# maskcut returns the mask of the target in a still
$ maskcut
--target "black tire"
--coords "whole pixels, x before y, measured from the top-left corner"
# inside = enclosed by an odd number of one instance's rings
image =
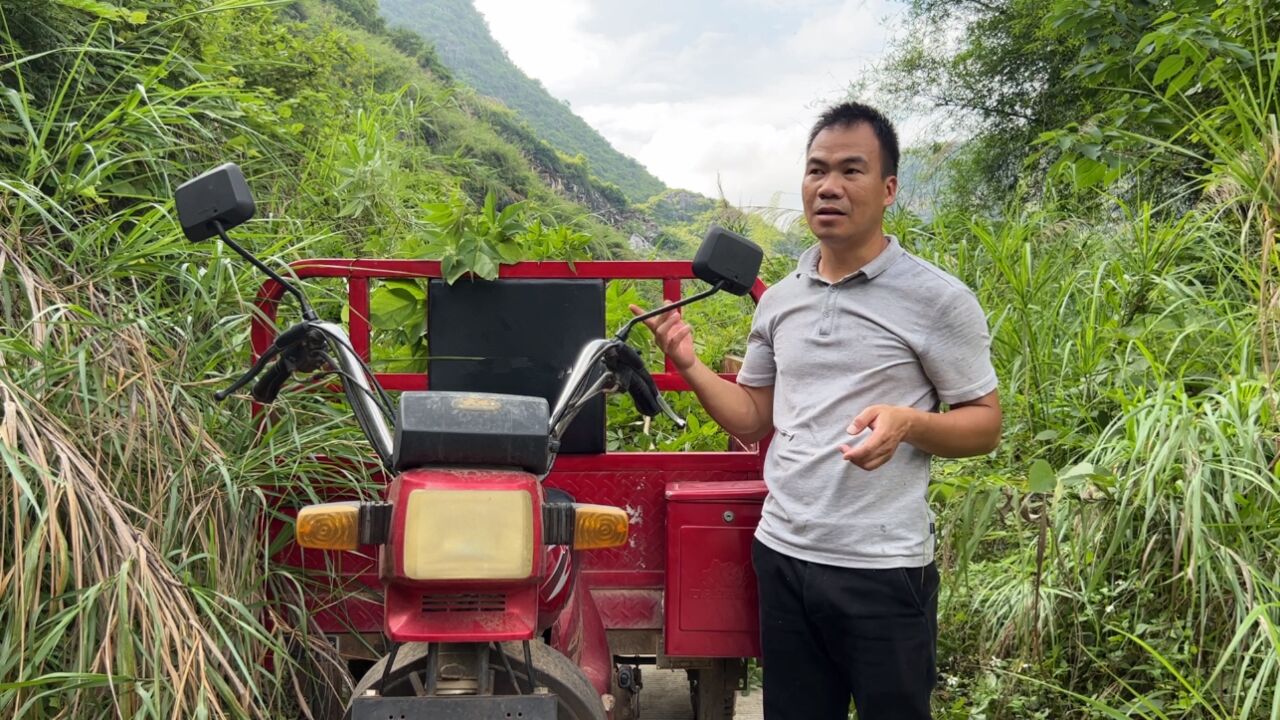
[[[564,656],[540,641],[531,641],[531,652],[538,682],[558,698],[557,720],[606,720],[601,697],[579,668]],[[387,655],[380,659],[356,685],[352,697],[362,697],[366,690],[373,689],[384,695],[395,696],[411,695],[413,691],[408,676],[425,668],[428,644],[424,643],[407,643],[399,648],[385,689],[381,686]],[[519,641],[500,644],[522,690],[527,692],[529,686],[522,645]],[[495,694],[516,694],[500,657],[496,651],[491,651],[490,665],[495,669]],[[345,716],[349,718],[349,708]]]
[[[690,685],[690,697],[695,720],[732,720],[735,712],[739,677],[741,673],[743,660],[734,658],[713,660],[711,667],[687,671]]]

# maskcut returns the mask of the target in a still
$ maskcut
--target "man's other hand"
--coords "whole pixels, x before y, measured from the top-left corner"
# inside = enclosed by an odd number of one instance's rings
[[[993,451],[999,443],[1002,419],[997,390],[969,401],[954,404],[945,412],[927,412],[907,407],[887,405],[872,405],[857,415],[847,429],[850,435],[857,435],[869,427],[873,432],[858,445],[840,444],[839,449],[845,459],[866,470],[871,470],[881,466],[892,458],[900,443],[907,442],[920,451],[941,457],[956,458],[982,455]]]
[[[645,320],[644,324],[653,332],[656,346],[670,358],[678,371],[686,371],[696,363],[697,359],[694,349],[692,329],[682,318],[679,309]],[[637,316],[643,314],[645,310],[633,304],[628,307]]]
[[[900,443],[906,438],[919,411],[906,407],[886,405],[872,405],[856,416],[846,430],[851,435],[857,435],[869,427],[873,432],[858,445],[841,444],[839,448],[844,459],[865,470],[872,470],[885,464],[892,458]]]

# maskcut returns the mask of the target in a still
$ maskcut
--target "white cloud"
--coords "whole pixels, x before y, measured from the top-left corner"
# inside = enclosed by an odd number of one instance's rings
[[[791,193],[798,187],[801,168],[801,146],[805,125],[768,117],[758,99],[722,98],[714,103],[699,101],[582,107],[583,117],[608,137],[615,138],[618,148],[634,156],[649,159],[649,169],[672,186],[690,188],[714,197],[722,187],[727,200],[740,205],[766,205],[777,192]],[[783,204],[792,204],[786,196]]]
[[[562,99],[620,150],[636,158],[667,184],[717,196],[717,177],[728,201],[744,205],[766,205],[777,195],[783,207],[798,208],[803,146],[809,127],[824,104],[842,97],[848,86],[882,54],[888,35],[886,19],[895,13],[888,0],[708,0],[696,3],[668,0],[635,3],[628,0],[474,0],[514,63]]]
[[[816,67],[839,66],[847,70],[851,61],[859,64],[876,58],[883,51],[887,33],[884,23],[888,12],[882,3],[844,2],[833,8],[825,8],[804,19],[794,33],[787,36],[783,51],[786,55],[805,63],[813,63]]]
[[[588,0],[541,0],[537,2],[511,2],[507,0],[476,0],[475,5],[484,17],[494,38],[503,46],[512,60],[529,76],[540,80],[555,92],[581,68],[596,64],[590,37],[575,30],[589,10]]]

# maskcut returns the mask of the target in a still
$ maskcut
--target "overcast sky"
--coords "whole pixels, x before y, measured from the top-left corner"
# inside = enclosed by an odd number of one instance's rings
[[[844,97],[849,84],[884,53],[894,17],[903,12],[901,5],[885,0],[497,0],[473,0],[498,41],[524,73],[539,80],[621,151],[639,160],[667,185],[718,196],[717,177],[729,202],[742,206],[778,205],[798,209],[804,143],[813,120],[826,104]]]

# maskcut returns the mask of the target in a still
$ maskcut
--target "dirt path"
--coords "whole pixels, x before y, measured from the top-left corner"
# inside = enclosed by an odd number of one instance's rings
[[[652,666],[644,666],[643,671],[644,686],[641,695],[641,720],[693,720],[685,670],[658,669]],[[735,720],[763,720],[762,695],[760,689],[755,689],[747,696],[738,695]]]

